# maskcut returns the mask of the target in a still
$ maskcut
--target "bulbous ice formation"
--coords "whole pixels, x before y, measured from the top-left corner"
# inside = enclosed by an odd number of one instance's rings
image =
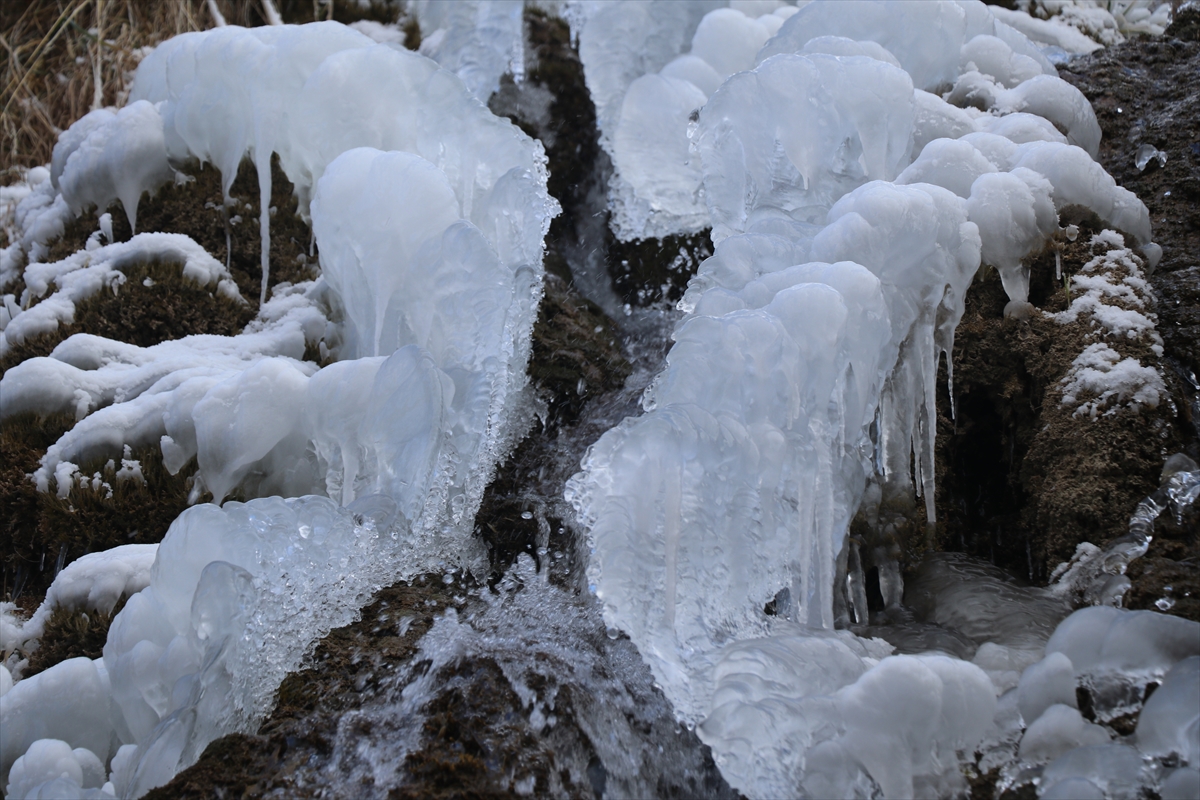
[[[714,243],[736,232],[754,230],[759,222],[778,219],[817,223],[840,196],[871,179],[893,179],[906,161],[912,129],[912,84],[906,73],[881,61],[859,56],[844,57],[780,55],[729,79],[702,110],[696,138],[703,166],[705,197],[712,218]]]
[[[857,4],[854,9],[818,1],[793,14],[760,52],[757,67],[728,77],[700,109],[689,134],[691,160],[680,169],[682,146],[666,130],[691,102],[681,82],[712,80],[694,59],[631,83],[620,125],[646,125],[647,135],[618,143],[617,162],[633,156],[648,164],[654,147],[672,148],[672,193],[699,167],[716,249],[688,286],[666,368],[645,393],[643,416],[626,420],[595,443],[567,490],[593,547],[588,576],[609,624],[630,634],[682,719],[696,723],[733,786],[754,796],[912,795],[917,784],[948,795],[963,789],[953,752],[981,743],[996,703],[992,683],[979,667],[956,661],[875,661],[887,648],[828,631],[855,588],[832,585],[849,522],[857,510],[875,520],[883,503],[920,494],[933,521],[933,446],[937,365],[949,357],[968,286],[982,262],[998,267],[1014,304],[1028,300],[1024,261],[1057,233],[1058,209],[1077,202],[1149,239],[1137,201],[1129,201],[1085,151],[1097,145],[1092,110],[1064,89],[1039,51],[977,4]],[[986,71],[999,93],[993,114],[955,106],[921,89],[945,91],[964,70]],[[900,602],[899,573],[880,577],[887,604]],[[831,669],[793,689],[781,688],[811,664]],[[713,13],[706,24],[728,18],[732,38],[751,30],[742,19]],[[923,698],[920,713],[889,710],[898,697]],[[1031,650],[1003,650],[1018,669],[1043,640],[1033,635]],[[1064,613],[1061,599],[1046,597],[1047,625]],[[640,93],[663,92],[655,113]],[[890,730],[891,715],[913,722]],[[1073,166],[1055,168],[1051,152]]]
[[[418,0],[409,6],[409,13],[416,17],[421,29],[422,39],[420,52],[436,61],[445,69],[459,76],[473,96],[486,105],[488,99],[499,87],[502,76],[509,72],[519,82],[524,75],[523,0]]]
[[[85,335],[73,335],[46,358],[31,359],[5,373],[3,414],[34,406],[73,409],[82,419],[47,452],[37,476],[41,489],[70,489],[76,464],[122,447],[160,443],[166,468],[177,472],[194,456],[199,464],[192,493],[207,487],[218,501],[239,486],[246,494],[329,495],[194,507],[176,520],[157,553],[148,588],[132,596],[112,626],[96,683],[104,718],[87,722],[89,746],[105,761],[124,743],[117,792],[136,797],[194,761],[209,741],[230,731],[251,729],[268,709],[275,686],[322,634],[351,620],[367,595],[390,581],[436,569],[479,568],[486,558],[471,534],[482,491],[522,423],[517,414],[542,280],[542,241],[558,205],[547,194],[543,148],[476,101],[459,78],[422,56],[377,45],[338,24],[297,28],[223,29],[173,38],[142,61],[135,83],[133,113],[161,117],[159,134],[172,158],[196,156],[220,166],[226,194],[243,156],[253,156],[263,189],[263,240],[266,256],[270,160],[274,152],[296,186],[320,247],[324,280],[278,291],[244,332],[235,337],[195,336],[143,348]],[[122,142],[121,114],[92,116],[64,138],[60,181],[65,191],[98,132]],[[4,722],[34,733],[28,712],[71,667],[60,665],[4,694]],[[100,266],[69,262],[26,267],[30,285],[80,283]],[[92,251],[110,273],[131,255],[181,243],[159,234]],[[214,281],[229,275],[221,266],[182,247],[184,267]],[[321,369],[300,358],[319,343],[347,359]],[[32,742],[5,737],[5,767]],[[64,696],[59,722],[69,718],[73,700]],[[19,327],[26,310],[5,323]]]

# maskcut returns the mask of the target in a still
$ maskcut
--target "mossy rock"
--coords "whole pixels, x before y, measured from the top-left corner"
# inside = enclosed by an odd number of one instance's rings
[[[30,654],[28,663],[23,672],[23,677],[29,677],[68,659],[79,657],[94,659],[101,657],[112,621],[125,605],[127,597],[122,597],[112,611],[54,609],[46,624],[37,648]]]
[[[90,477],[100,472],[102,482],[109,484],[95,489],[73,485],[66,498],[58,498],[56,491],[39,492],[27,475],[35,471],[45,450],[74,424],[74,419],[64,414],[41,418],[31,413],[8,417],[0,427],[0,522],[6,534],[0,541],[0,560],[4,598],[9,599],[21,593],[43,594],[49,586],[57,570],[82,555],[126,544],[159,543],[176,517],[186,508],[191,478],[197,467],[194,459],[174,476],[162,466],[161,453],[156,445],[132,450],[132,457],[140,462],[144,483],[133,480],[118,481],[103,457],[80,465],[80,473]]]
[[[48,355],[60,343],[76,333],[86,333],[143,347],[196,334],[235,335],[254,317],[250,306],[216,294],[215,287],[204,286],[184,276],[180,264],[155,261],[125,266],[126,281],[116,292],[105,289],[75,305],[74,322],[59,325],[57,330],[28,340],[13,347],[0,361],[0,377],[10,368],[29,358]]]
[[[138,232],[168,232],[186,234],[220,262],[227,263],[238,289],[249,305],[250,316],[257,312],[261,283],[261,240],[259,224],[259,189],[256,169],[251,161],[242,161],[230,191],[234,205],[230,208],[229,247],[227,243],[220,172],[215,167],[192,161],[183,167],[182,173],[190,179],[180,183],[168,183],[151,196],[143,196],[137,211]],[[272,184],[270,206],[277,210],[271,215],[269,288],[283,282],[294,283],[316,277],[315,261],[307,255],[313,237],[310,227],[297,213],[298,205],[293,186],[279,165],[278,157],[273,155],[271,168]],[[85,213],[66,226],[65,234],[50,245],[47,261],[60,260],[84,248],[89,236],[98,229],[98,209]],[[133,234],[121,204],[118,200],[109,207],[114,237],[117,242],[129,241]]]

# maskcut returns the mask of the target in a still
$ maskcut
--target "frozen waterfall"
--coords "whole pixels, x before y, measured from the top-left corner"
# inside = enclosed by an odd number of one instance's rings
[[[715,249],[687,286],[664,367],[642,395],[642,413],[614,425],[593,444],[565,491],[588,551],[587,584],[614,636],[628,634],[681,723],[697,731],[731,786],[749,797],[951,797],[966,791],[962,763],[978,751],[1009,779],[1041,769],[1041,797],[1187,789],[1200,760],[1195,705],[1200,624],[1101,604],[1124,590],[1109,579],[1146,548],[1144,538],[1079,552],[1058,584],[1022,592],[948,557],[916,577],[929,598],[986,597],[986,614],[965,603],[953,625],[987,631],[970,661],[940,649],[900,656],[888,642],[847,629],[868,622],[863,563],[872,562],[889,608],[905,591],[895,557],[847,539],[856,514],[884,541],[893,515],[918,503],[934,523],[937,369],[950,361],[967,291],[981,266],[998,270],[1014,318],[1030,314],[1028,258],[1060,237],[1059,212],[1080,205],[1130,238],[1075,279],[1089,294],[1062,314],[1099,313],[1112,267],[1136,282],[1159,258],[1146,206],[1096,163],[1101,131],[1086,97],[1061,79],[1041,49],[978,2],[619,2],[530,3],[570,18],[612,174],[607,193],[614,235],[624,241],[710,231]],[[90,112],[61,135],[50,167],[15,212],[23,236],[0,257],[0,277],[21,273],[25,293],[0,311],[0,354],[72,321],[76,303],[121,285],[131,259],[163,259],[220,295],[244,304],[227,268],[184,235],[145,232],[113,244],[110,224],[78,254],[47,264],[47,244],[83,209],[120,199],[133,229],[141,196],[175,179],[189,158],[218,167],[227,204],[239,164],[250,158],[260,181],[263,282],[257,318],[238,336],[192,336],[144,348],[79,333],[0,378],[0,419],[37,409],[75,414],[76,424],[48,449],[31,480],[65,498],[85,461],[157,445],[171,473],[197,459],[192,502],[158,547],[82,557],[56,579],[47,606],[16,635],[35,640],[51,607],[133,593],[112,624],[102,659],[73,658],[17,682],[0,666],[0,769],[11,796],[139,797],[195,762],[213,739],[254,729],[270,711],[276,689],[324,634],[351,621],[378,588],[426,573],[486,573],[487,556],[473,529],[485,488],[536,412],[525,376],[543,283],[543,243],[555,214],[543,145],[485,106],[505,75],[523,78],[522,2],[412,2],[425,41],[417,54],[336,23],[197,31],[167,40],[141,60],[126,108]],[[319,249],[321,277],[268,295],[272,157],[292,182]],[[1162,377],[1096,349],[1073,372],[1079,386],[1114,403],[1158,403]],[[1126,742],[1080,716],[1074,686],[1089,687],[1102,724],[1138,706],[1146,682],[1161,684]],[[445,662],[453,635],[477,636],[448,616],[426,647]],[[511,628],[497,599],[486,613],[494,629]],[[1120,332],[1153,330],[1127,314]],[[1098,602],[1071,614],[1077,595]]]

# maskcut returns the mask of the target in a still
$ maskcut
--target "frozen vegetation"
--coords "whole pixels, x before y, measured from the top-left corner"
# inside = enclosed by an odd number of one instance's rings
[[[1082,206],[1112,229],[1096,237],[1101,252],[1071,279],[1073,303],[1053,319],[1095,329],[1064,382],[1062,402],[1082,418],[1164,403],[1167,387],[1155,366],[1121,354],[1121,342],[1140,340],[1161,352],[1146,276],[1160,258],[1146,207],[1096,163],[1101,131],[1085,96],[1058,77],[1045,44],[1079,53],[1110,30],[1097,8],[1049,3],[996,16],[980,3],[578,2],[544,5],[570,19],[613,173],[608,192],[614,232],[624,241],[709,230],[715,247],[682,298],[666,363],[631,416],[598,438],[565,491],[588,547],[587,582],[613,635],[627,634],[681,723],[698,731],[730,785],[750,797],[954,796],[965,791],[964,766],[999,769],[1001,786],[1040,776],[1039,797],[1185,797],[1200,784],[1200,624],[1120,607],[1127,563],[1147,550],[1146,519],[1194,501],[1197,470],[1184,464],[1137,512],[1129,536],[1101,549],[1085,543],[1047,589],[1025,589],[949,557],[915,577],[947,639],[908,655],[852,626],[868,622],[864,563],[875,565],[884,602],[896,607],[905,589],[896,560],[847,540],[854,516],[883,531],[893,510],[920,497],[932,523],[938,363],[949,362],[968,287],[980,269],[997,269],[1009,300],[1005,316],[1030,316],[1028,258],[1075,235],[1058,214]],[[276,688],[323,634],[350,621],[378,588],[422,574],[486,573],[486,552],[472,533],[483,490],[535,411],[524,374],[543,280],[543,240],[555,213],[542,146],[484,105],[506,74],[523,78],[522,3],[421,0],[409,5],[423,37],[419,55],[397,46],[396,30],[376,25],[225,27],[169,39],[141,61],[126,108],[94,110],[62,134],[51,165],[4,192],[13,244],[0,254],[0,284],[24,283],[0,308],[0,353],[72,321],[77,302],[120,288],[133,261],[176,262],[186,278],[242,303],[227,267],[181,234],[145,232],[115,244],[108,214],[82,252],[47,264],[48,245],[81,210],[119,199],[135,232],[140,197],[184,176],[175,169],[192,158],[218,167],[227,206],[239,163],[252,160],[261,190],[262,290],[257,317],[237,336],[192,336],[145,348],[79,333],[0,379],[0,416],[66,411],[78,422],[47,451],[31,481],[64,498],[89,459],[124,459],[117,479],[141,476],[129,448],[157,445],[172,474],[196,458],[193,501],[160,544],[84,555],[61,572],[32,620],[0,617],[4,648],[34,646],[53,608],[107,608],[132,595],[112,625],[102,659],[71,658],[29,678],[0,665],[1,768],[9,797],[141,795],[196,761],[208,743],[231,731],[252,731],[270,710]],[[503,586],[478,620],[439,619],[420,648],[431,667],[394,701],[413,714],[441,666],[486,651],[519,687],[538,677],[516,644],[532,629],[560,672],[603,696],[590,725],[624,742],[629,722],[601,706],[636,706],[615,679],[604,681],[581,612],[548,613],[566,599],[523,559],[511,578],[527,588],[508,602]],[[320,252],[320,278],[268,294],[272,157],[292,182]],[[381,764],[408,746],[349,742],[379,787]],[[1161,29],[1165,11],[1131,6],[1111,30]],[[1146,684],[1158,684],[1130,737],[1115,741],[1101,724],[1140,709]],[[611,791],[637,794],[641,767],[612,775]],[[522,701],[552,727],[553,706],[527,687]],[[1076,687],[1088,690],[1097,723],[1080,715]]]

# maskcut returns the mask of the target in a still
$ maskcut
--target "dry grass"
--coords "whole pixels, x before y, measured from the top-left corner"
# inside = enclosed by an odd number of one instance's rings
[[[146,0],[0,0],[0,185],[12,183],[20,169],[48,163],[59,133],[93,108],[124,105],[133,73],[145,49],[182,32],[211,28],[217,23],[211,10],[214,5],[227,23],[251,27],[266,23],[265,0]],[[305,22],[318,19],[368,16],[374,19],[398,4],[377,1],[365,14],[353,0],[275,0],[286,22]]]
[[[129,78],[141,57],[140,49],[182,32],[209,27],[213,22],[203,0],[159,2],[152,0],[33,0],[27,3],[0,3],[0,49],[2,53],[0,134],[3,138],[0,166],[6,177],[16,167],[27,167],[48,162],[59,132],[92,109],[125,103]]]

